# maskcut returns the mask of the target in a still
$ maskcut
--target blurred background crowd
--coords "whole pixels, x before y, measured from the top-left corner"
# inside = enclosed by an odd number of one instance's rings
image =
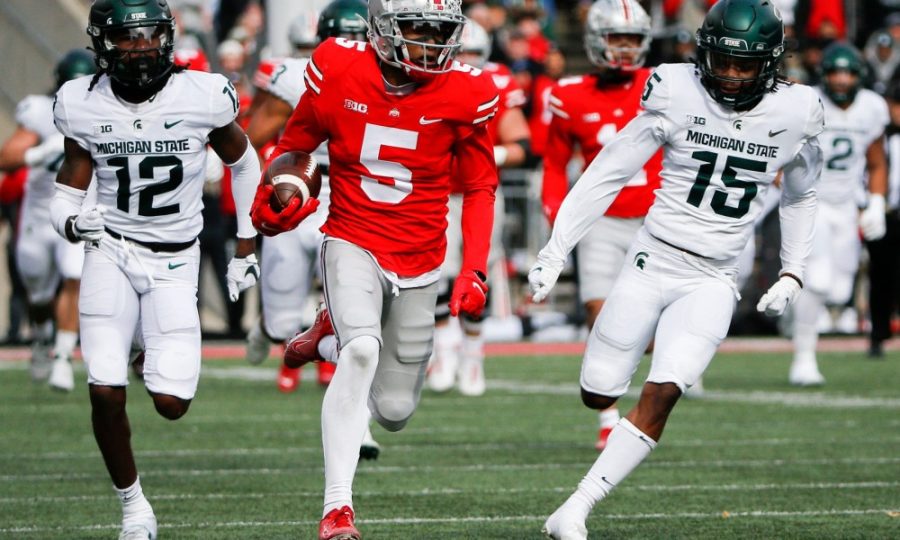
[[[551,86],[564,76],[592,71],[583,46],[583,28],[590,0],[462,0],[466,15],[486,29],[491,41],[490,60],[508,67],[528,98],[523,108],[532,132],[531,155],[523,167],[502,170],[502,188],[506,197],[504,244],[507,259],[502,270],[509,277],[509,300],[493,305],[494,321],[516,318],[523,325],[487,325],[487,339],[511,339],[530,334],[548,339],[576,339],[584,316],[576,295],[575,273],[569,270],[550,305],[537,307],[526,300],[524,274],[549,233],[540,202],[541,159],[550,117],[546,104]],[[254,73],[268,58],[291,55],[289,26],[305,16],[314,30],[318,11],[328,3],[320,0],[169,0],[177,19],[176,61],[227,75],[239,90],[245,108],[255,92]],[[773,0],[782,13],[788,36],[782,73],[792,80],[813,85],[818,83],[822,49],[835,40],[846,40],[860,48],[869,66],[865,85],[885,96],[892,105],[900,102],[900,71],[900,0]],[[51,66],[62,52],[89,42],[82,29],[89,0],[4,0],[0,5],[0,45],[7,53],[0,57],[0,70],[6,80],[0,83],[0,138],[6,138],[15,127],[11,114],[21,97],[51,87]],[[206,259],[201,276],[201,313],[207,337],[243,338],[258,309],[253,295],[245,303],[229,304],[225,299],[225,271],[235,222],[227,175],[209,182],[206,191],[206,228],[200,240]],[[712,0],[642,0],[653,21],[653,41],[647,65],[691,61],[695,53],[695,32]],[[23,173],[9,173],[0,184],[0,195],[6,258],[4,290],[0,291],[0,339],[13,344],[29,339],[24,294],[13,265],[17,205],[22,195]],[[771,215],[759,229],[756,265],[733,324],[732,333],[775,333],[772,323],[756,315],[754,305],[779,268],[777,217]],[[865,272],[861,270],[856,294],[847,306],[831,306],[831,316],[820,324],[823,330],[847,333],[866,332],[868,322]],[[581,167],[577,162],[571,168],[573,181]]]

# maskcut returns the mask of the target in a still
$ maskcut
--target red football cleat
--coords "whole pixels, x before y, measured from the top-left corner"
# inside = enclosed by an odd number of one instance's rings
[[[331,362],[323,361],[317,364],[318,383],[323,387],[329,385],[334,375],[337,366]]]
[[[292,368],[298,368],[310,362],[324,360],[318,352],[318,345],[323,337],[335,334],[327,308],[322,308],[318,313],[312,326],[305,331],[297,334],[287,343],[283,359],[285,366]]]
[[[282,365],[277,378],[277,385],[279,390],[284,393],[289,393],[293,392],[298,388],[300,380],[300,368],[292,368]]]
[[[353,522],[354,518],[354,512],[350,507],[345,505],[343,507],[331,510],[321,521],[319,527],[319,540],[361,540],[361,535],[355,527]]]
[[[602,452],[605,448],[607,444],[609,436],[612,430],[610,426],[609,428],[601,428],[598,433],[598,438],[595,444],[595,448],[598,452]]]

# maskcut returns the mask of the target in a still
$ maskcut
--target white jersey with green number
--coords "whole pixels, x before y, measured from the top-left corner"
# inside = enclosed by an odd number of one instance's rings
[[[593,223],[591,216],[602,214],[625,184],[661,146],[664,150],[661,187],[654,192],[656,197],[643,226],[654,237],[689,252],[718,261],[734,261],[749,241],[757,216],[764,207],[765,194],[783,168],[785,189],[782,198],[782,208],[791,207],[786,219],[802,225],[782,243],[783,270],[802,273],[809,247],[808,243],[815,206],[814,184],[821,170],[821,154],[817,137],[823,128],[823,109],[818,97],[811,87],[785,84],[768,93],[750,111],[738,112],[723,107],[712,99],[700,82],[700,76],[693,64],[663,64],[648,79],[642,98],[643,110],[596,157],[566,197],[558,215],[552,236],[540,256],[560,264]]]
[[[823,124],[822,104],[813,90],[805,85],[786,85],[764,96],[761,102],[749,111],[738,112],[721,106],[711,99],[701,83],[695,67],[689,64],[660,65],[648,81],[642,100],[645,115],[657,116],[661,139],[665,145],[661,187],[645,221],[648,231],[655,237],[708,258],[722,260],[736,257],[748,243],[757,216],[764,206],[765,194],[781,169],[793,161],[806,143],[821,133]]]
[[[824,156],[824,162],[821,180],[818,187],[818,194],[821,201],[833,204],[840,204],[860,198],[866,166],[866,154],[870,145],[882,135],[890,120],[887,105],[884,99],[875,92],[865,89],[859,90],[852,104],[845,110],[834,104],[821,88],[816,87],[824,105],[825,115],[825,130],[819,137]]]
[[[28,169],[24,206],[27,212],[46,216],[49,221],[49,205],[54,193],[54,186],[57,173],[64,154],[60,152],[56,159],[48,159],[45,163]],[[53,111],[53,98],[45,95],[30,95],[20,101],[16,108],[15,118],[18,125],[38,135],[41,143],[54,136],[58,136],[58,132],[54,124]]]
[[[228,125],[237,117],[238,97],[232,84],[221,75],[195,71],[183,71],[172,75],[166,85],[152,98],[139,104],[128,103],[113,94],[109,77],[103,76],[93,89],[89,91],[90,77],[70,81],[59,90],[54,109],[55,122],[60,131],[91,153],[94,162],[99,206],[103,207],[106,226],[114,232],[144,242],[180,243],[194,240],[202,230],[201,201],[206,166],[208,135],[211,130]]]

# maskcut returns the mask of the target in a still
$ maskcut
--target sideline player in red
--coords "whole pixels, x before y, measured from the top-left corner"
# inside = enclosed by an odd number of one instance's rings
[[[545,152],[542,196],[545,213],[552,226],[569,186],[566,169],[576,146],[580,148],[585,165],[589,164],[609,140],[639,113],[642,90],[652,70],[643,67],[650,44],[651,19],[636,0],[598,0],[589,9],[585,31],[585,48],[589,59],[598,69],[594,74],[561,79],[551,91],[549,109],[553,113]],[[662,166],[661,153],[657,152],[637,175],[628,182],[609,208],[577,246],[577,257],[580,297],[587,311],[586,325],[591,329],[624,262],[624,258],[654,199],[654,190],[660,186],[659,174]],[[600,426],[596,448],[602,452],[610,432],[620,419],[618,409],[613,406],[599,413]]]
[[[464,248],[462,269],[451,296],[451,313],[478,316],[483,311],[487,287],[484,283],[497,178],[493,146],[486,125],[496,112],[498,97],[493,80],[477,69],[454,62],[465,20],[458,0],[370,0],[368,43],[331,38],[317,48],[304,74],[307,87],[287,125],[273,156],[296,150],[311,152],[327,138],[330,161],[331,198],[321,256],[327,310],[321,310],[313,327],[290,341],[284,358],[296,363],[340,356],[335,376],[325,394],[322,411],[325,476],[324,511],[318,534],[321,540],[361,538],[353,523],[352,484],[369,413],[388,431],[402,430],[417,407],[431,350],[440,268],[446,248],[445,230],[452,161],[465,183],[462,221]],[[272,235],[289,230],[315,211],[318,201],[296,199],[278,214],[268,206],[272,186],[260,185],[252,212],[254,223],[263,234]]]
[[[449,391],[456,384],[460,393],[467,396],[480,396],[486,391],[484,368],[484,341],[482,337],[482,319],[469,317],[451,318],[448,307],[451,286],[461,267],[462,239],[460,221],[464,189],[463,176],[454,173],[452,177],[453,184],[449,204],[447,238],[447,254],[443,266],[437,307],[433,357],[428,374],[428,385],[431,390],[441,392]],[[504,65],[486,61],[490,53],[490,39],[486,31],[477,23],[470,20],[463,30],[458,61],[480,69],[490,75],[498,90],[499,98],[497,113],[488,126],[494,146],[494,157],[498,168],[520,166],[528,156],[530,136],[528,124],[521,108],[525,103],[525,95],[508,68]],[[494,223],[489,267],[502,262],[504,256],[502,242],[504,207],[502,195],[498,190],[495,205]],[[494,293],[508,289],[508,284],[491,282]]]

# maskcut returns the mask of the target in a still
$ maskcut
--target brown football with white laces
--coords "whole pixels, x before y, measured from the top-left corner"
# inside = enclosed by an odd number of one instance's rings
[[[299,196],[303,205],[310,199],[318,197],[322,185],[321,171],[315,158],[306,152],[298,151],[292,151],[280,155],[270,163],[265,172],[263,180],[267,185],[272,185],[274,190],[269,203],[274,211],[279,212],[290,203],[292,199]]]

